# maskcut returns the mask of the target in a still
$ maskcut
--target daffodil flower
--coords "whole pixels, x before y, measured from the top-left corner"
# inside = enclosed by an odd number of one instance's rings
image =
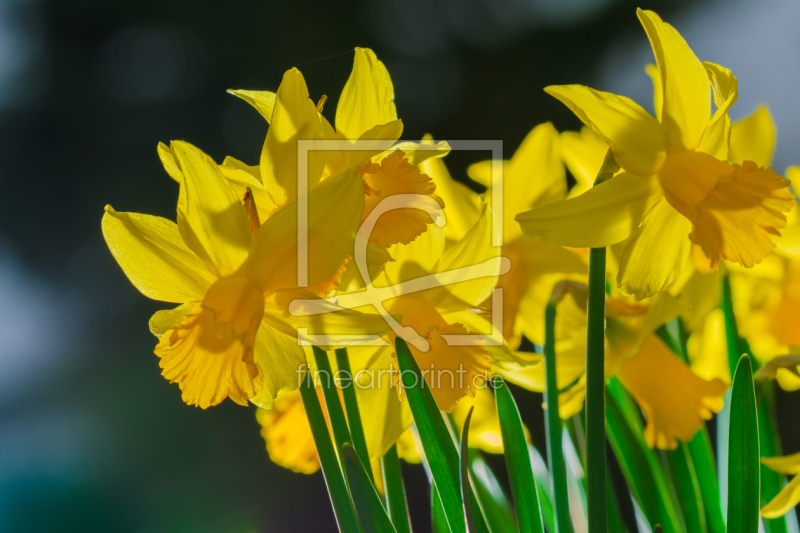
[[[656,118],[628,98],[577,85],[547,87],[546,91],[563,102],[590,128],[608,144],[623,172],[574,198],[520,214],[516,217],[525,233],[549,243],[577,247],[604,247],[623,242],[617,282],[624,292],[642,300],[677,280],[690,254],[691,243],[697,243],[713,266],[724,259],[749,267],[761,261],[775,245],[770,239],[786,224],[786,214],[795,203],[788,189],[789,181],[755,161],[746,160],[740,165],[730,163],[729,141],[731,128],[728,110],[738,97],[737,80],[728,69],[712,63],[701,63],[675,29],[652,12],[639,10],[638,15],[655,51],[657,69]],[[711,113],[711,92],[717,109]]]
[[[563,279],[581,279],[586,273],[587,267],[579,251],[548,244],[539,239],[524,235],[514,220],[514,214],[536,207],[548,205],[567,197],[566,173],[561,158],[559,136],[552,124],[546,123],[537,126],[531,130],[509,161],[503,161],[503,241],[502,254],[510,260],[510,270],[499,278],[497,287],[503,290],[503,334],[512,349],[518,348],[523,334],[538,345],[544,342],[544,310],[555,283]],[[448,219],[459,220],[476,215],[477,194],[463,195],[461,187],[447,186],[452,180],[442,160],[434,159],[424,162],[422,167],[434,179],[447,206]],[[468,167],[468,176],[487,188],[487,203],[491,204],[493,178],[492,161],[482,161]],[[492,311],[491,299],[481,304]]]
[[[204,408],[218,404],[227,397],[244,406],[249,400],[268,408],[280,390],[297,388],[300,378],[298,370],[305,362],[305,354],[297,339],[297,327],[306,327],[310,333],[351,332],[385,331],[385,326],[354,311],[344,311],[329,303],[332,312],[313,320],[288,314],[288,304],[296,298],[313,298],[315,294],[297,286],[297,204],[289,204],[262,221],[254,208],[248,212],[239,196],[211,158],[187,142],[174,142],[169,148],[168,171],[180,184],[176,223],[155,216],[118,212],[108,206],[101,225],[108,247],[130,280],[145,296],[158,300],[183,304],[173,310],[157,312],[150,321],[151,331],[160,338],[155,351],[166,379],[179,384],[184,402]],[[351,249],[363,206],[363,180],[353,172],[326,183],[309,193],[308,249],[309,255],[308,280],[312,287],[334,276]]]
[[[800,502],[800,476],[796,475],[800,473],[800,453],[796,453],[791,455],[779,457],[762,457],[760,462],[773,471],[780,473],[794,476],[790,482],[769,502],[761,509],[760,513],[762,517],[771,519],[778,518],[793,510]]]
[[[617,376],[633,396],[643,411],[647,422],[644,435],[649,446],[664,449],[675,449],[678,440],[689,441],[711,415],[721,410],[727,385],[719,379],[706,380],[697,375],[671,351],[655,333],[657,328],[678,315],[681,310],[679,302],[668,293],[663,292],[647,302],[636,304],[609,297],[606,301],[605,379]],[[560,415],[566,419],[579,412],[585,403],[586,299],[585,286],[576,285],[577,289],[570,292],[557,304],[556,321],[556,362],[558,386],[562,391],[559,400]],[[543,391],[546,385],[544,363],[538,366],[502,375],[510,381],[534,391]]]

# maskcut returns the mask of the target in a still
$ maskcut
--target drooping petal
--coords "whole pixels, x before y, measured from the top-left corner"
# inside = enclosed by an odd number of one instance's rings
[[[635,102],[626,97],[599,91],[580,85],[568,85],[564,86],[548,86],[545,91],[558,99],[573,111],[583,123],[589,127],[609,145],[613,152],[615,159],[625,171],[642,176],[652,175],[660,166],[665,156],[665,149],[662,128],[656,119]]]
[[[207,289],[215,279],[202,262],[183,242],[176,224],[168,220],[158,217],[133,213],[116,212],[111,206],[106,206],[102,222],[102,231],[111,252],[133,285],[147,297],[158,300],[177,303],[201,300]]]
[[[790,182],[777,174],[771,168],[758,168],[755,163],[747,161],[740,167],[730,165],[702,152],[684,152],[670,156],[659,172],[659,180],[669,203],[692,222],[694,228],[689,238],[701,247],[714,266],[722,259],[737,262],[746,267],[751,267],[762,260],[775,245],[770,239],[769,235],[779,235],[778,229],[786,225],[786,214],[795,204],[794,196],[788,189]]]
[[[760,104],[753,113],[742,119],[733,123],[731,131],[729,160],[740,165],[749,160],[754,162],[759,166],[766,167],[771,164],[775,148],[777,132],[773,119],[766,105]]]
[[[569,192],[570,197],[578,196],[592,187],[605,159],[608,149],[608,144],[587,127],[582,127],[580,132],[566,131],[561,134],[561,153],[567,167],[577,182],[575,186]]]
[[[443,203],[434,193],[436,186],[430,177],[420,172],[419,168],[411,165],[405,158],[405,153],[397,149],[381,161],[380,165],[373,163],[360,167],[366,186],[366,196],[362,220],[366,219],[381,202],[395,195],[410,194],[429,197]],[[370,241],[385,247],[400,243],[407,244],[422,234],[433,221],[430,215],[420,209],[410,208],[401,208],[387,211],[380,215],[369,237]]]
[[[516,219],[525,234],[532,237],[540,237],[544,241],[551,244],[574,247],[605,247],[627,239],[639,228],[648,212],[662,196],[658,181],[653,177],[645,177],[623,173],[596,186],[579,196],[558,202],[517,215]]]
[[[292,471],[307,474],[311,474],[319,470],[320,466],[311,430],[299,392],[295,390],[282,393],[275,401],[272,409],[257,409],[256,414],[270,459],[277,464]],[[317,392],[320,398],[320,403],[324,405],[321,387],[317,387]],[[323,409],[323,413],[327,416],[327,411]]]
[[[229,89],[227,92],[240,98],[254,107],[268,123],[272,121],[276,98],[276,94],[269,91],[236,90]]]
[[[800,474],[800,452],[786,456],[772,457],[762,457],[761,460],[762,464],[774,472],[791,475]]]
[[[308,286],[312,286],[332,276],[340,267],[345,258],[353,252],[354,237],[363,211],[364,193],[363,179],[354,171],[337,179],[328,179],[310,192],[307,198],[307,258],[306,269]],[[298,285],[298,202],[295,201],[278,211],[261,225],[254,235],[252,248],[246,269],[266,292]]]
[[[647,34],[654,52],[663,86],[663,104],[661,121],[666,130],[670,150],[688,149],[694,149],[698,144],[711,116],[711,103],[709,83],[705,68],[683,38],[671,25],[664,23],[656,13],[639,9],[637,14]]]
[[[208,269],[219,277],[229,275],[238,269],[245,260],[251,243],[251,234],[250,225],[241,199],[220,172],[215,162],[211,158],[195,147],[187,143],[177,141],[172,143],[172,149],[183,175],[178,204],[178,227],[185,243],[206,265]]]
[[[298,176],[298,140],[316,140],[322,137],[319,116],[315,105],[309,97],[309,93],[304,78],[298,69],[294,68],[285,73],[276,95],[272,119],[262,151],[260,161],[262,182],[270,192],[279,208],[297,198],[298,179],[307,179],[308,189],[313,189],[320,179],[324,164],[324,160],[321,156],[313,157],[314,152],[309,152],[307,176]]]
[[[336,130],[347,139],[355,140],[372,127],[388,123],[397,119],[396,109],[394,103],[394,91],[390,76],[383,63],[379,61],[371,49],[356,48],[353,69],[340,97],[336,112]]]
[[[663,197],[650,211],[639,229],[624,245],[623,251],[619,259],[619,269],[617,277],[617,284],[623,292],[639,300],[649,297],[671,284],[678,278],[689,257],[692,246],[688,236],[692,229],[691,222],[672,207]]]
[[[645,438],[649,446],[661,449],[675,449],[678,440],[689,441],[702,426],[703,422],[722,409],[727,388],[726,384],[719,380],[707,381],[697,376],[665,346],[658,337],[651,335],[643,344],[638,354],[624,362],[618,375],[644,412],[647,422]]]
[[[795,476],[774,498],[761,509],[760,513],[762,517],[772,519],[781,517],[796,507],[800,501],[800,476]]]

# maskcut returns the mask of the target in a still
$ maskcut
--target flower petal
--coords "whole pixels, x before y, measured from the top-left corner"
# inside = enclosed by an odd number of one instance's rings
[[[763,518],[777,518],[781,517],[790,511],[800,503],[800,476],[795,476],[774,498],[761,509],[760,513]]]
[[[694,149],[698,144],[710,118],[711,112],[711,104],[709,84],[705,68],[683,38],[671,25],[664,23],[656,13],[639,9],[637,13],[651,43],[660,73],[664,96],[661,121],[666,129],[670,150]]]
[[[276,98],[276,94],[272,92],[268,91],[235,90],[229,89],[228,93],[235,95],[251,105],[266,119],[268,123],[271,122],[274,110]]]
[[[800,474],[800,452],[786,456],[772,457],[761,457],[761,463],[774,472],[785,474],[792,475]]]
[[[272,409],[257,409],[256,416],[261,428],[261,434],[265,441],[267,450],[271,460],[277,464],[292,471],[307,474],[311,474],[319,470],[320,466],[311,430],[299,392],[295,390],[282,393],[275,401]],[[320,387],[317,387],[318,396],[322,396]],[[328,411],[323,411],[326,416]],[[320,403],[324,404],[320,397]]]
[[[390,76],[384,64],[378,60],[373,51],[369,49],[356,48],[353,70],[341,94],[336,111],[336,131],[349,140],[355,140],[372,127],[388,123],[397,119],[396,109],[394,103],[394,91]]]
[[[299,345],[297,340],[275,329],[265,321],[261,323],[255,342],[254,360],[262,375],[261,388],[251,401],[258,406],[267,409],[272,409],[276,397],[283,391],[292,391],[297,389],[302,381],[307,370],[306,355],[303,347]]]
[[[201,303],[198,301],[191,301],[183,304],[173,309],[159,311],[153,314],[149,322],[150,331],[157,337],[162,337],[165,333],[181,323],[186,316],[190,314],[195,307]]]
[[[532,237],[540,237],[544,241],[551,244],[574,247],[605,247],[622,241],[631,236],[639,228],[648,212],[662,196],[657,180],[652,177],[644,177],[623,173],[596,186],[582,195],[519,214],[516,218],[525,234]]]
[[[262,151],[260,161],[262,182],[270,192],[279,208],[297,198],[298,168],[298,140],[315,140],[321,138],[321,129],[319,117],[315,104],[309,99],[309,94],[304,78],[298,69],[294,68],[285,73],[277,93],[271,122]],[[312,157],[310,151],[307,178],[309,191],[319,182],[324,164],[323,156]]]
[[[619,287],[624,293],[632,296],[638,301],[653,295],[676,280],[687,262],[692,246],[689,235],[692,230],[691,222],[671,206],[663,197],[650,211],[638,231],[625,243],[619,262],[617,281]]]
[[[201,300],[214,279],[203,263],[184,243],[174,222],[158,217],[133,213],[116,212],[110,205],[105,207],[106,212],[102,220],[102,231],[110,250],[121,267],[135,287],[147,297],[158,300],[177,303]]]
[[[578,196],[590,189],[593,185],[605,159],[608,149],[608,144],[598,137],[590,128],[583,126],[580,132],[567,131],[562,133],[560,137],[561,143],[561,153],[567,167],[577,183],[569,192],[570,197]]]
[[[755,162],[759,166],[767,167],[771,164],[776,142],[776,126],[766,105],[761,104],[752,114],[734,123],[731,128],[730,151],[729,158],[733,163],[742,164],[747,160]]]
[[[738,97],[738,80],[727,68],[708,62],[703,63],[707,72],[710,84],[713,90],[714,100],[717,108],[706,128],[696,149],[709,154],[719,159],[725,160],[729,159],[729,151],[731,135],[731,122],[728,111]]]
[[[219,170],[215,162],[211,158],[195,147],[185,142],[175,141],[171,147],[183,174],[183,178],[178,201],[178,226],[184,241],[217,277],[228,275],[237,270],[246,259],[251,240],[251,233],[249,221],[241,200]]]
[[[635,102],[626,97],[599,91],[581,85],[547,86],[544,91],[558,99],[573,111],[583,123],[589,127],[611,147],[615,159],[625,171],[642,176],[653,174],[659,167],[664,158],[665,149],[661,125],[651,115]]]
[[[727,388],[726,384],[719,380],[707,381],[695,375],[688,366],[677,358],[658,337],[651,335],[645,341],[638,354],[623,363],[618,375],[644,412],[647,422],[645,438],[649,446],[661,449],[675,449],[678,440],[689,441],[703,425],[703,420],[707,420],[722,409]]]

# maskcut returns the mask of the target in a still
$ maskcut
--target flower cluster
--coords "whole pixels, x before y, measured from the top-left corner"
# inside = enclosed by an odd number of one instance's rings
[[[180,305],[154,314],[150,322],[163,377],[179,385],[184,403],[208,409],[228,398],[241,405],[255,403],[270,457],[280,465],[309,474],[320,466],[298,387],[307,368],[316,369],[309,344],[332,349],[325,339],[372,337],[371,342],[350,342],[351,380],[370,375],[370,384],[356,388],[368,454],[375,463],[395,444],[402,458],[421,460],[410,428],[414,420],[397,375],[396,337],[406,339],[436,402],[459,426],[474,404],[473,443],[494,454],[503,450],[493,396],[483,385],[492,373],[533,392],[547,389],[543,356],[521,348],[526,338],[537,348],[545,344],[545,308],[556,305],[555,342],[559,412],[565,420],[579,413],[585,404],[588,248],[608,248],[605,313],[605,380],[620,380],[645,416],[644,440],[651,447],[670,450],[691,439],[722,406],[732,379],[720,306],[722,288],[728,282],[740,331],[762,368],[756,378],[775,379],[786,390],[799,389],[800,223],[789,179],[800,176],[800,168],[787,169],[785,178],[770,166],[776,135],[769,111],[763,106],[736,123],[728,115],[738,96],[737,79],[725,66],[700,61],[675,29],[650,11],[637,12],[656,57],[645,70],[653,82],[655,115],[628,98],[578,85],[550,86],[544,90],[568,107],[586,126],[580,131],[558,132],[551,123],[535,126],[509,160],[477,162],[467,169],[469,179],[453,179],[443,161],[450,147],[427,136],[419,142],[403,142],[390,74],[370,49],[356,49],[353,71],[339,97],[333,124],[324,116],[325,95],[316,104],[299,69],[288,70],[276,92],[238,90],[230,92],[252,105],[269,124],[260,159],[252,166],[230,156],[219,163],[186,141],[157,146],[166,173],[179,185],[176,221],[106,208],[101,227],[109,248],[131,282],[148,298]],[[780,516],[800,501],[800,475],[763,510],[765,516]],[[768,467],[795,475],[800,469],[797,455],[766,460]],[[684,342],[683,358],[675,354],[662,332],[676,325]],[[383,290],[380,310],[358,295]],[[503,219],[503,246],[493,239],[493,220]],[[499,337],[500,342],[453,342],[454,337]],[[502,202],[495,201],[498,168],[502,169]],[[455,374],[461,379],[431,379],[435,372]],[[458,273],[479,266],[479,275],[459,277]],[[321,142],[307,151],[303,142]]]

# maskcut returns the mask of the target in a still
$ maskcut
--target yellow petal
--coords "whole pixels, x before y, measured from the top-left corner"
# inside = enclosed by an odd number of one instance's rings
[[[786,456],[774,457],[761,457],[761,463],[774,472],[791,475],[800,474],[800,452]]]
[[[353,252],[354,236],[360,222],[364,199],[364,187],[362,177],[354,171],[337,179],[328,179],[308,194],[307,253],[307,282],[310,287],[331,277],[339,268],[346,257]],[[247,269],[265,292],[290,287],[296,287],[298,270],[297,255],[298,246],[297,225],[298,211],[297,200],[277,212],[262,224],[253,236],[253,245],[248,262]]]
[[[274,110],[276,98],[276,94],[269,91],[254,91],[241,89],[239,90],[228,90],[229,93],[238,97],[251,105],[266,119],[268,123],[271,122]]]
[[[208,269],[219,277],[231,274],[239,268],[246,258],[251,242],[251,233],[249,221],[241,200],[211,158],[195,147],[187,143],[177,141],[172,143],[172,150],[184,176],[178,203],[178,226],[185,243],[206,265]]]
[[[670,150],[693,149],[697,146],[710,118],[711,106],[709,84],[705,68],[683,38],[671,25],[664,23],[656,13],[639,9],[637,14],[650,40],[661,76],[664,96],[661,121],[666,129]]]
[[[422,453],[417,445],[411,429],[406,429],[397,441],[397,450],[399,457],[409,463],[418,464],[422,462]]]
[[[516,219],[527,236],[538,237],[550,244],[574,247],[605,247],[627,239],[639,228],[650,209],[662,196],[657,180],[652,177],[644,177],[623,173],[594,187],[582,195],[517,215]]]
[[[457,241],[462,238],[473,225],[478,218],[480,213],[478,195],[462,183],[452,178],[443,160],[438,157],[431,157],[421,163],[420,170],[432,179],[436,187],[436,195],[442,199],[447,207],[445,230],[446,238]],[[433,143],[431,136],[425,136],[422,144]]]
[[[444,229],[432,224],[426,232],[407,245],[399,244],[389,249],[394,261],[387,263],[385,270],[387,281],[392,284],[397,284],[430,274],[434,272],[434,268],[444,252],[445,244]]]
[[[372,127],[388,123],[397,119],[396,109],[394,103],[394,91],[390,76],[384,64],[377,59],[373,51],[369,49],[356,48],[353,69],[340,97],[336,112],[336,130],[347,139],[355,140]]]
[[[163,143],[159,143],[157,150],[161,161],[168,174],[171,178],[181,184],[183,180],[183,175],[181,170],[170,147]]]
[[[702,247],[714,267],[721,259],[737,262],[748,268],[761,261],[775,245],[768,235],[779,235],[778,229],[786,225],[786,214],[795,203],[794,197],[788,189],[790,182],[775,173],[771,167],[766,169],[757,167],[754,162],[746,162],[739,168],[700,152],[684,152],[670,156],[659,172],[659,179],[668,202],[693,223],[693,230],[690,236],[691,240]]]
[[[447,141],[434,142],[433,138],[429,133],[422,137],[422,142],[418,143],[408,141],[399,143],[393,146],[393,149],[402,150],[409,161],[412,165],[417,166],[430,159],[441,159],[451,152],[451,148]]]
[[[251,167],[231,157],[226,157],[225,161],[219,167],[220,172],[227,179],[239,198],[243,199],[249,187],[253,196],[258,213],[262,220],[269,218],[278,208],[272,196],[267,188],[261,183],[259,167]]]
[[[727,160],[729,156],[729,149],[731,134],[731,122],[728,111],[738,97],[738,80],[727,68],[708,62],[703,63],[707,72],[710,84],[713,90],[714,100],[717,108],[706,128],[696,149],[709,154],[719,159]]]
[[[657,65],[649,64],[645,67],[645,71],[650,78],[653,86],[653,96],[655,116],[660,123],[662,119],[663,99],[663,85],[660,72]]]
[[[763,518],[778,518],[793,510],[800,502],[800,476],[795,476],[773,499],[762,508],[760,513]]]
[[[692,334],[687,343],[692,370],[699,376],[707,380],[718,379],[727,383],[731,382],[730,370],[728,361],[724,325],[724,317],[721,309],[715,309],[708,313],[701,330]]]
[[[370,163],[360,168],[365,182],[366,196],[362,220],[366,219],[379,204],[392,196],[406,194],[425,196],[439,200],[434,193],[436,186],[430,177],[420,172],[419,168],[411,165],[401,150],[395,150],[379,164]],[[401,208],[388,211],[380,215],[369,237],[370,241],[385,247],[400,243],[407,244],[426,231],[428,225],[433,223],[431,216],[422,210],[411,208]]]
[[[214,278],[195,254],[184,244],[176,224],[163,218],[143,214],[117,212],[110,206],[105,207],[106,212],[102,220],[102,231],[111,252],[133,285],[147,297],[163,301],[179,303],[201,300],[208,287],[214,282]]]
[[[608,144],[613,152],[615,159],[625,171],[642,176],[653,174],[660,166],[664,158],[664,143],[661,126],[655,118],[633,101],[626,97],[599,91],[580,85],[568,85],[564,86],[548,86],[544,91],[560,100],[576,114],[580,120],[590,128]]]
[[[255,340],[255,351],[254,360],[261,373],[262,378],[260,389],[251,401],[258,406],[267,409],[272,409],[276,397],[284,391],[292,391],[297,389],[304,379],[307,368],[307,360],[306,353],[303,347],[299,345],[297,339],[278,331],[265,321],[261,325]]]
[[[644,343],[637,355],[625,361],[618,375],[644,412],[647,422],[645,438],[649,446],[661,449],[675,449],[678,440],[689,441],[702,426],[703,422],[722,409],[727,386],[720,380],[707,381],[697,376],[667,348],[658,337],[651,335]]]
[[[498,414],[493,393],[489,387],[485,387],[478,390],[474,397],[466,397],[459,401],[452,413],[459,431],[462,427],[470,408],[474,408],[471,419],[469,431],[469,447],[480,449],[488,453],[497,454],[503,453],[503,444]]]
[[[319,470],[320,465],[310,427],[299,391],[288,391],[281,394],[276,401],[272,409],[257,409],[256,414],[270,459],[277,464],[292,471],[307,474],[311,474]],[[317,389],[321,404],[324,405],[320,386]]]
[[[623,293],[633,296],[638,301],[653,295],[676,280],[687,262],[691,249],[691,242],[688,237],[692,229],[692,224],[663,198],[651,209],[639,230],[625,243],[619,262],[617,282]]]
[[[298,167],[298,140],[317,140],[322,136],[319,115],[310,97],[304,78],[298,69],[292,69],[286,72],[277,92],[272,119],[262,151],[260,163],[262,180],[279,207],[286,205],[297,197]],[[307,177],[309,191],[320,181],[324,163],[323,157],[313,157],[310,152]]]
[[[150,331],[157,337],[162,337],[168,331],[179,325],[187,315],[189,315],[196,306],[201,303],[198,301],[191,301],[183,304],[173,309],[157,311],[152,317],[149,322]]]
[[[583,127],[580,132],[565,131],[561,135],[561,153],[567,167],[578,183],[570,190],[570,197],[577,196],[583,193],[592,187],[605,159],[608,149],[608,144],[599,137],[589,128]]]
[[[154,351],[161,359],[159,363],[164,377],[179,384],[184,402],[204,408],[216,405],[228,397],[243,406],[261,390],[263,372],[254,361],[255,338],[263,315],[264,304],[260,292],[247,280],[238,276],[218,281],[210,288],[201,305],[196,306],[178,325],[164,334]]]
[[[494,160],[485,160],[470,165],[467,169],[467,173],[468,177],[477,183],[487,188],[491,188],[493,184],[493,180],[495,176],[494,168],[495,162]],[[510,161],[508,160],[504,160],[498,163],[502,165],[503,177],[508,170]]]
[[[586,390],[585,377],[584,373],[579,380],[571,387],[566,391],[559,395],[559,414],[561,418],[565,420],[570,418],[575,415],[579,414],[585,405],[585,394]]]
[[[776,142],[776,126],[766,105],[760,104],[753,113],[733,124],[731,129],[730,150],[729,158],[733,163],[742,164],[746,161],[753,161],[759,166],[767,167],[771,164]]]

